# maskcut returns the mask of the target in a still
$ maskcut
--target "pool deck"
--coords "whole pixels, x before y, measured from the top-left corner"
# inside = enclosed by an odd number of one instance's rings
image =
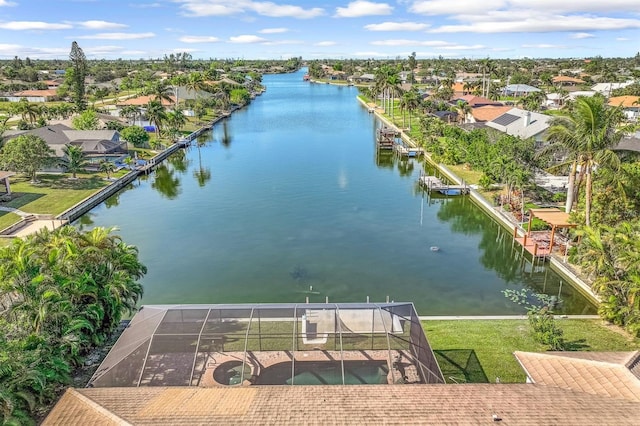
[[[252,385],[254,380],[259,376],[261,371],[271,366],[282,363],[291,363],[294,357],[296,362],[307,362],[312,361],[325,362],[356,361],[385,361],[389,370],[387,384],[404,383],[422,383],[416,367],[409,352],[402,350],[360,350],[344,351],[310,350],[293,352],[287,351],[265,351],[247,352],[246,361],[251,367],[251,376],[243,379],[242,386]],[[214,377],[214,370],[228,361],[244,361],[244,352],[214,352],[209,355],[205,364],[205,370],[199,383],[199,387],[207,387],[228,386],[215,382]]]

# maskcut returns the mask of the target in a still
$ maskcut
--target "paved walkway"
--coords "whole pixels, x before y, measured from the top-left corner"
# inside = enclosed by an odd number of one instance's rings
[[[22,217],[30,216],[31,214],[32,213],[27,213],[18,209],[10,207],[8,207],[0,206],[0,211],[4,211],[11,212],[17,214]]]

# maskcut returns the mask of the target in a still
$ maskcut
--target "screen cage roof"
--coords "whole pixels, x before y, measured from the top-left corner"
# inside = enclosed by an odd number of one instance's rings
[[[330,384],[373,383],[362,378],[374,369],[374,383],[444,383],[443,377],[412,303],[283,304],[149,305],[141,307],[92,377],[88,387],[191,386],[250,384]]]

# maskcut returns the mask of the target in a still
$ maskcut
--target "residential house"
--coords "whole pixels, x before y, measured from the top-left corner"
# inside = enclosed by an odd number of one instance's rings
[[[485,122],[487,126],[502,132],[525,139],[534,138],[537,148],[543,147],[545,131],[549,128],[552,117],[547,115],[524,110],[517,108],[513,108],[493,120]]]
[[[459,96],[454,96],[450,101],[455,105],[459,101],[467,102],[466,103],[473,108],[476,108],[490,105],[493,106],[503,106],[504,104],[500,102],[489,99],[484,97],[469,94],[465,95]]]
[[[13,93],[13,95],[5,97],[9,102],[18,102],[24,98],[30,102],[39,102],[37,103],[47,102],[53,100],[57,98],[57,89],[43,89],[41,90],[26,90]]]
[[[554,85],[563,87],[568,88],[577,86],[585,83],[585,81],[581,79],[573,77],[568,76],[560,76],[552,77],[552,81]]]
[[[634,83],[634,80],[629,81],[620,83],[616,82],[604,82],[595,84],[591,89],[592,90],[603,95],[607,97],[611,96],[612,91],[618,89],[626,87]]]
[[[623,109],[624,113],[628,120],[633,121],[637,121],[640,116],[640,96],[620,96],[616,97],[613,97],[608,100],[608,106],[619,107]]]
[[[525,84],[509,84],[504,87],[502,91],[504,96],[510,96],[519,97],[528,95],[534,92],[540,92],[541,89]]]
[[[365,320],[367,306],[356,309],[343,306],[333,308],[316,304],[293,316],[287,312],[293,307],[277,308],[281,318],[265,315],[272,322],[298,317],[303,329],[294,332],[293,344],[251,324],[258,323],[262,315],[253,316],[254,309],[264,314],[264,307],[235,305],[232,318],[226,305],[143,306],[131,321],[92,379],[90,387],[67,389],[41,425],[87,425],[302,424],[489,425],[637,425],[640,411],[640,352],[515,352],[514,356],[523,368],[528,383],[500,383],[495,377],[484,377],[485,383],[446,384],[416,314],[404,315],[376,306]],[[355,361],[382,371],[378,384],[345,384],[346,364]],[[356,334],[355,327],[363,335],[376,336],[376,351],[342,349],[343,335]],[[264,336],[275,342],[285,342],[279,350],[258,351],[258,343]],[[342,384],[328,385],[326,370],[342,378]],[[466,363],[479,363],[477,358],[469,348]],[[368,383],[365,374],[352,373],[359,383]],[[242,327],[257,331],[240,338]],[[331,345],[341,349],[322,349],[330,335]],[[395,335],[404,329],[409,337]],[[376,356],[387,357],[378,365]],[[449,377],[453,382],[465,378]]]
[[[485,123],[491,121],[504,114],[513,108],[512,106],[505,106],[487,105],[478,107],[472,109],[471,114],[470,122],[481,123]]]
[[[81,147],[86,157],[89,162],[99,162],[106,158],[114,159],[127,155],[126,141],[121,141],[119,132],[115,130],[75,130],[70,127],[63,124],[56,124],[29,130],[12,130],[5,132],[5,140],[9,140],[18,136],[30,134],[42,138],[53,151],[53,156],[60,159],[65,158],[64,147],[68,145],[77,146]],[[59,168],[55,167],[51,170],[59,170]]]

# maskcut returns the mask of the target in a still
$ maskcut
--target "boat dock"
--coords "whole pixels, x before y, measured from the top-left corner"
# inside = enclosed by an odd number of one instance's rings
[[[397,130],[388,127],[378,128],[376,134],[376,144],[379,149],[383,149],[392,150],[396,144],[396,138],[400,138],[400,134]]]
[[[415,147],[408,147],[404,145],[400,144],[395,144],[393,148],[394,152],[401,156],[410,157],[418,157],[424,154],[424,149]]]
[[[441,192],[447,195],[462,194],[467,194],[470,192],[470,188],[466,184],[458,185],[450,185],[441,181],[438,177],[434,176],[421,175],[419,179],[419,183],[429,191],[436,191]]]

